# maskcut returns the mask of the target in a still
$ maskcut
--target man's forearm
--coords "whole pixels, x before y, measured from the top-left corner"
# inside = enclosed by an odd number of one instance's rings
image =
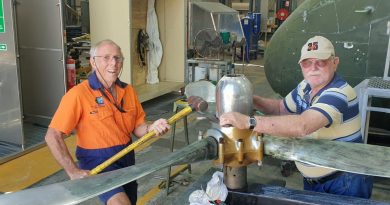
[[[266,117],[256,116],[257,122],[257,126],[253,129],[257,131],[257,132],[269,134],[269,135],[286,136],[297,137],[306,135],[304,127],[300,121],[299,116],[293,115],[282,115],[284,116],[280,116]]]
[[[143,137],[145,135],[149,132],[149,125],[145,123],[144,123],[140,125],[134,129],[133,134],[139,138]]]
[[[271,99],[265,98],[258,96],[253,96],[253,104],[255,109],[259,110],[265,114],[270,115],[280,115],[281,113],[281,108],[280,103],[282,103],[282,100],[275,99]]]
[[[264,133],[272,135],[285,136],[298,137],[302,137],[308,135],[321,128],[329,124],[328,119],[321,113],[317,111],[313,110],[309,110],[299,115],[292,115],[270,116],[268,117],[256,116],[257,122],[257,126],[256,124],[255,130],[260,133]]]
[[[70,176],[72,171],[78,169],[78,168],[71,156],[63,138],[62,133],[51,128],[49,128],[47,133],[45,137],[46,142],[53,155],[56,160],[64,169],[69,176]]]

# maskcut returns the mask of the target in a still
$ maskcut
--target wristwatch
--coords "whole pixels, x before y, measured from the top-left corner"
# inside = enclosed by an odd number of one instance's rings
[[[257,123],[257,121],[255,117],[253,116],[252,115],[249,119],[249,129],[251,129],[251,130],[255,128]]]

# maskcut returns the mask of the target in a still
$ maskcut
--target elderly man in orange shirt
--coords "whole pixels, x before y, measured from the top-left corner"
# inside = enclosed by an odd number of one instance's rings
[[[131,133],[140,138],[151,131],[155,131],[158,137],[166,132],[170,127],[166,119],[160,119],[149,125],[145,123],[145,113],[140,103],[132,86],[120,81],[118,77],[120,75],[123,64],[124,58],[120,48],[116,43],[110,40],[104,40],[99,42],[91,49],[90,56],[91,54],[90,62],[93,68],[93,72],[89,75],[88,79],[70,90],[64,95],[58,108],[49,126],[45,139],[52,153],[57,161],[64,169],[70,179],[76,179],[88,176],[89,171],[105,161],[132,143]],[[123,186],[105,193],[99,196],[104,203],[109,205],[118,204],[122,205],[129,204],[135,205],[137,200],[137,183],[134,181]],[[78,165],[74,162],[64,142],[64,136],[70,134],[75,128],[77,135],[77,143],[76,156],[78,160]],[[132,151],[102,171],[106,172],[133,165],[135,162],[134,152]]]

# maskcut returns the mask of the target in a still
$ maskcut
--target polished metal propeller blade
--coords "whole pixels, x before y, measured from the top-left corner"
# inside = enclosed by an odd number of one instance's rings
[[[46,204],[55,205],[76,204],[96,196],[107,191],[132,181],[136,180],[153,172],[172,165],[191,163],[207,160],[211,160],[217,158],[217,149],[218,143],[212,138],[208,138],[193,143],[165,157],[154,160],[148,162],[125,168],[110,172],[100,174],[77,180],[72,180],[54,184],[25,190],[13,193],[0,195],[0,204],[8,205],[39,205]]]
[[[335,169],[349,172],[390,178],[390,147],[386,147],[366,144],[342,142],[325,140],[312,139],[292,138],[286,137],[264,136],[264,149],[265,154],[278,158],[301,162],[322,167]]]
[[[217,158],[218,144],[214,139],[210,137],[194,143],[167,156],[160,159],[151,161],[126,168],[89,177],[77,180],[73,180],[30,189],[8,194],[0,195],[0,204],[26,205],[55,204],[76,204],[96,196],[107,191],[140,178],[160,169],[173,165],[183,164],[215,159]],[[356,173],[385,177],[390,177],[390,157],[390,148],[372,145],[342,142],[325,140],[292,138],[269,136],[263,137],[265,154],[278,158],[297,161],[318,166]]]

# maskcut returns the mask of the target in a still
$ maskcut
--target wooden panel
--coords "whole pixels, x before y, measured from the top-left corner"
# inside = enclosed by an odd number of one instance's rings
[[[143,66],[141,66],[141,64],[137,50],[137,43],[138,33],[140,29],[146,29],[147,11],[147,7],[148,1],[146,0],[132,0],[132,13],[131,36],[131,41],[133,46],[131,46],[132,64],[132,84],[135,86],[141,85],[146,83],[146,77],[148,68],[147,65]]]
[[[179,91],[180,89],[185,87],[185,84],[181,82],[159,82],[161,83],[153,84],[145,84],[133,87],[135,88],[135,89],[140,102],[144,102],[146,101],[157,97],[168,93],[174,91]]]
[[[159,77],[160,81],[184,82],[185,51],[185,25],[186,1],[180,0],[157,0],[155,5],[159,26],[160,37],[163,47],[163,56],[162,61],[159,67]],[[141,67],[139,63],[139,57],[136,50],[136,37],[138,34],[138,30],[142,28],[146,28],[147,8],[147,1],[137,0],[133,0],[133,9],[132,40],[135,44],[132,47],[133,68],[132,72],[133,78],[133,85],[138,86],[146,83],[147,67]]]
[[[146,28],[146,22],[147,10],[148,0],[132,0],[132,21],[131,28],[138,28],[136,29],[142,28]]]
[[[243,3],[239,2],[239,4],[237,1],[236,3],[232,3],[232,8],[239,11],[248,11],[249,9],[249,3]]]
[[[166,35],[165,31],[166,27],[165,16],[165,0],[157,0],[155,5],[157,17],[158,17],[158,24],[159,28],[160,40],[162,44],[163,50],[163,55],[160,66],[159,67],[159,77],[160,81],[166,81],[166,61],[167,61],[165,56],[167,51],[166,48]]]
[[[146,83],[146,77],[148,68],[147,65],[143,66],[141,66],[141,62],[139,58],[139,55],[137,51],[137,37],[139,29],[131,29],[131,42],[132,42],[134,46],[133,45],[131,49],[132,59],[132,83],[134,86],[141,85]]]
[[[187,1],[179,0],[157,0],[156,3],[156,12],[158,17],[160,34],[160,38],[163,45],[163,49],[164,53],[163,55],[162,64],[159,69],[160,71],[160,76],[162,81],[184,82],[185,58],[186,51],[185,47],[186,25],[186,15]]]
[[[186,22],[185,14],[186,12],[186,1],[180,0],[169,0],[169,6],[166,5],[166,22],[170,22],[166,24],[166,50],[171,52],[166,54],[167,61],[166,74],[166,81],[175,81],[184,82],[184,76],[186,52],[185,44],[186,28],[185,30]]]

